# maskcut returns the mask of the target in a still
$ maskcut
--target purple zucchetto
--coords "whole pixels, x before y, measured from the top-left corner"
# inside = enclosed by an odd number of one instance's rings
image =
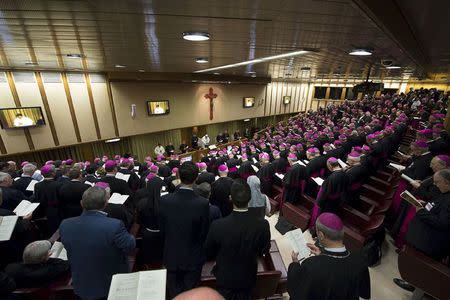
[[[108,183],[104,182],[96,182],[94,186],[97,187],[104,189],[106,189],[110,187]]]
[[[431,136],[433,132],[433,130],[431,129],[424,129],[417,132],[420,134],[426,136]]]
[[[317,220],[321,225],[325,226],[325,227],[335,231],[342,231],[344,227],[342,220],[336,215],[332,213],[324,213],[320,214]]]
[[[112,168],[116,167],[116,162],[112,160],[109,160],[105,162],[104,167],[107,168]]]
[[[150,173],[146,176],[146,180],[148,181],[157,176],[156,173]]]
[[[437,157],[442,161],[446,163],[446,167],[449,167],[450,165],[450,156],[446,155],[438,155]]]
[[[218,167],[218,171],[221,172],[228,172],[228,169],[226,165],[221,165]]]
[[[53,165],[54,163],[54,161],[52,160],[48,160],[50,161],[46,161],[45,164],[46,165]]]
[[[327,162],[332,163],[337,163],[338,162],[337,158],[333,157],[331,157],[327,159]]]
[[[66,165],[72,165],[73,164],[73,160],[71,159],[67,159],[66,161]]]
[[[289,153],[288,158],[287,156],[288,160],[297,160],[297,156],[293,153]]]
[[[352,158],[358,158],[362,155],[360,153],[356,151],[353,151],[349,153],[348,156]]]
[[[362,151],[366,151],[365,152],[372,150],[371,149],[369,146],[365,145],[362,146]]]
[[[30,162],[26,161],[23,161],[20,166],[23,167]]]
[[[319,153],[319,149],[314,147],[310,148],[308,148],[306,152],[311,153],[315,154],[313,153]]]
[[[54,166],[50,164],[48,165],[44,165],[40,170],[42,175],[44,176],[51,173],[52,171],[53,173],[54,167]]]
[[[269,154],[265,152],[264,152],[260,154],[259,155],[259,159],[264,159],[268,160],[269,158]]]
[[[416,147],[421,148],[428,148],[428,144],[424,141],[419,140],[417,141],[416,141],[412,144]]]
[[[197,163],[199,164],[197,165],[199,169],[205,169],[207,166],[208,165],[204,162],[199,162],[201,163]]]
[[[150,167],[150,171],[155,172],[157,172],[159,168],[158,167],[157,165],[151,165]]]
[[[174,168],[173,167],[171,171],[172,173],[173,174],[177,174],[178,173],[178,169],[179,168],[175,167]]]

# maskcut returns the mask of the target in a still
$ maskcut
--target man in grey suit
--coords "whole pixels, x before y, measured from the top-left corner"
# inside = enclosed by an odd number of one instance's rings
[[[129,272],[128,261],[128,253],[135,248],[135,238],[127,232],[123,222],[117,219],[107,217],[107,214],[103,210],[107,204],[107,194],[104,189],[97,187],[92,187],[84,192],[81,202],[84,211],[80,216],[64,220],[60,226],[60,233],[62,242],[67,251],[68,257],[72,272],[73,286],[76,294],[85,300],[106,299],[109,289],[111,281],[113,275],[119,273],[125,273]]]

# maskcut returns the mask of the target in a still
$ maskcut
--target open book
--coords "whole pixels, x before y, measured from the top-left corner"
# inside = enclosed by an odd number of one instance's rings
[[[410,183],[416,182],[415,181],[415,180],[404,174],[401,174],[401,178],[402,178],[404,179]]]
[[[256,173],[260,170],[256,167],[257,166],[252,165],[251,166]]]
[[[13,232],[18,219],[18,216],[0,216],[0,241],[9,241]]]
[[[275,172],[275,176],[276,176],[282,180],[283,180],[283,179],[285,175],[284,174],[276,173]]]
[[[348,165],[340,159],[338,159],[338,162],[341,167],[344,168],[348,167]]]
[[[314,182],[316,182],[319,186],[323,186],[322,185],[324,181],[322,178],[318,177],[311,177]]]
[[[40,203],[31,203],[31,202],[26,200],[22,200],[19,204],[14,210],[13,212],[18,216],[21,217],[25,216],[31,213],[38,207]]]
[[[256,164],[258,162],[255,157],[252,157],[253,162]]]
[[[26,191],[29,191],[34,192],[34,190],[35,184],[39,182],[39,181],[32,179],[26,189]]]
[[[145,300],[149,299],[154,300],[164,300],[166,295],[166,269],[160,270],[144,271],[133,273],[113,275],[108,296],[108,300]]]
[[[298,160],[294,163],[293,164],[293,165],[298,164],[303,166],[307,166],[300,160]]]
[[[302,232],[301,229],[296,229],[286,233],[285,235],[294,251],[299,253],[299,258],[301,258],[308,257],[310,254],[310,250],[307,246]]]
[[[125,181],[128,182],[129,178],[130,178],[130,174],[125,174],[118,172],[117,172],[115,177],[117,178]]]
[[[55,241],[53,245],[50,250],[51,254],[50,257],[53,258],[57,258],[68,261],[67,253],[66,249],[65,249],[63,244],[61,242]]]
[[[109,203],[116,204],[124,204],[124,203],[129,197],[129,195],[122,195],[118,193],[113,193],[108,201]]]
[[[419,208],[423,208],[423,206],[409,191],[405,190],[404,192],[400,194],[401,198],[402,198],[408,202],[412,205]]]
[[[136,171],[139,171],[139,166],[135,166],[132,168]]]
[[[310,162],[308,160],[304,159],[303,161],[306,165]]]
[[[84,184],[86,184],[92,187],[96,184],[94,183],[89,181],[85,181]]]
[[[391,163],[388,165],[398,170],[399,172],[404,170],[405,169],[407,168],[405,166],[393,163]]]

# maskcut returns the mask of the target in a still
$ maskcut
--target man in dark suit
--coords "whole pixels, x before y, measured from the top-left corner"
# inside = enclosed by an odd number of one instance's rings
[[[25,196],[30,197],[33,195],[33,191],[27,191],[27,188],[32,180],[32,177],[36,169],[36,166],[32,164],[28,163],[23,166],[21,176],[16,179],[13,183],[12,188],[16,189],[22,192]]]
[[[79,216],[82,212],[82,208],[80,204],[83,193],[91,186],[81,182],[81,171],[78,169],[71,169],[68,174],[71,181],[65,184],[61,187],[59,192],[60,198],[60,203],[62,210],[62,219]]]
[[[270,229],[267,220],[256,218],[250,215],[248,211],[248,203],[251,198],[251,191],[249,185],[243,181],[236,181],[232,184],[231,191],[231,197],[233,204],[233,212],[228,216],[222,219],[216,220],[211,226],[207,239],[205,247],[208,260],[216,260],[216,264],[213,270],[213,272],[217,279],[217,290],[227,299],[251,299],[251,292],[256,282],[257,264],[257,258],[270,249]]]
[[[60,228],[61,240],[67,251],[68,257],[72,272],[73,286],[76,294],[83,299],[99,299],[107,297],[111,281],[113,275],[119,273],[125,273],[129,272],[128,260],[127,254],[135,248],[135,238],[127,232],[122,222],[113,218],[108,218],[103,211],[107,203],[107,193],[104,189],[97,187],[90,187],[83,195],[81,202],[84,211],[81,216],[67,219],[62,222]]]
[[[70,182],[70,178],[69,178],[68,174],[70,170],[70,167],[68,166],[62,166],[60,170],[60,176],[56,178],[55,176],[55,180],[64,184]]]
[[[23,200],[28,200],[28,197],[27,197],[20,191],[16,189],[12,188],[13,181],[10,175],[10,174],[4,172],[0,172],[0,187],[2,190],[3,197],[3,201],[0,207],[1,208],[7,209],[12,211],[16,208],[19,203]]]
[[[61,278],[69,275],[70,266],[68,262],[58,258],[49,258],[50,254],[51,244],[48,240],[41,240],[30,243],[24,250],[23,255],[23,263],[13,263],[8,265],[5,270],[6,274],[15,280],[17,288],[23,288],[44,287]]]
[[[98,183],[98,179],[95,174],[95,173],[97,169],[97,165],[96,164],[92,164],[88,166],[87,166],[85,170],[85,175],[83,179],[82,177],[82,182],[84,183],[89,182],[87,183],[95,184],[97,181]]]
[[[129,187],[127,182],[124,180],[116,178],[117,168],[116,162],[111,160],[107,160],[104,166],[106,173],[106,174],[100,181],[108,183],[110,188],[111,188],[111,194],[116,193],[118,193],[122,195],[131,195],[131,191]]]
[[[198,169],[196,165],[191,162],[185,162],[180,166],[179,173],[181,182],[180,187],[176,192],[162,197],[160,203],[159,214],[160,229],[164,240],[164,249],[163,262],[167,270],[168,297],[171,299],[180,293],[193,288],[199,284],[201,274],[202,266],[205,260],[203,246],[209,227],[209,204],[207,199],[197,196],[194,192],[192,188],[198,174]]]

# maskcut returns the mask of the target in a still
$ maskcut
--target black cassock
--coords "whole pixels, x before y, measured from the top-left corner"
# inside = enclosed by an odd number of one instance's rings
[[[329,212],[336,213],[339,207],[345,198],[346,191],[348,184],[348,177],[346,173],[342,170],[338,170],[332,172],[325,180],[322,185],[320,193],[317,200],[317,203],[320,208],[320,212]]]
[[[427,202],[428,202],[432,199],[440,194],[440,192],[438,188],[434,185],[433,177],[431,176],[422,181],[419,187],[413,191],[413,194],[418,198]]]
[[[237,172],[240,178],[244,180],[247,180],[248,177],[254,175],[256,175],[256,173],[252,166],[252,164],[250,161],[246,161],[242,163],[241,163],[240,167]]]
[[[348,178],[349,182],[348,183],[347,193],[345,201],[351,205],[356,205],[359,201],[360,194],[361,192],[361,188],[362,184],[366,181],[369,175],[369,172],[366,166],[361,164],[359,164],[352,167],[346,171]]]
[[[270,163],[260,167],[256,175],[260,180],[260,188],[262,193],[268,195],[266,196],[271,196],[271,193],[273,181],[273,177],[275,172],[274,167],[272,163]]]
[[[402,173],[408,176],[413,179],[418,180],[422,180],[434,173],[430,167],[430,163],[433,157],[433,155],[429,152],[425,153],[427,154],[423,154],[414,158],[412,162]]]
[[[307,178],[307,183],[305,189],[305,193],[310,196],[315,198],[319,189],[319,188],[315,182],[310,178],[313,177],[318,177],[323,176],[324,172],[326,169],[326,162],[328,157],[326,156],[320,156],[310,160],[306,167],[308,179]]]
[[[449,151],[448,150],[449,146],[450,146],[448,140],[445,138],[440,137],[436,139],[429,142],[428,141],[430,153],[431,152],[434,155],[444,154]]]
[[[223,217],[227,216],[231,213],[232,209],[232,204],[229,197],[231,192],[231,186],[234,181],[228,177],[222,177],[217,180],[211,185],[211,189],[210,204],[218,206],[221,211]]]
[[[359,300],[360,296],[365,299],[370,299],[370,277],[368,269],[361,256],[351,253],[347,250],[343,252],[333,252],[323,251],[321,255],[310,257],[304,260],[301,264],[293,262],[289,265],[287,286],[289,295],[291,300]]]
[[[209,172],[201,172],[198,176],[196,182],[196,184],[200,184],[206,182],[210,184],[212,184],[215,180],[215,175],[213,173]]]
[[[283,179],[284,194],[284,201],[291,203],[297,203],[300,199],[303,190],[305,185],[305,181],[307,178],[307,174],[306,167],[301,165],[297,164],[292,167],[289,170],[286,174]]]
[[[56,181],[53,179],[45,179],[45,180],[36,184],[34,192],[35,194],[35,202],[39,202],[40,204],[38,208],[38,211],[35,216],[38,217],[44,215],[47,217],[48,229],[49,230],[48,234],[51,235],[58,229],[61,221],[62,212],[60,206],[60,198],[59,191],[63,183]]]

